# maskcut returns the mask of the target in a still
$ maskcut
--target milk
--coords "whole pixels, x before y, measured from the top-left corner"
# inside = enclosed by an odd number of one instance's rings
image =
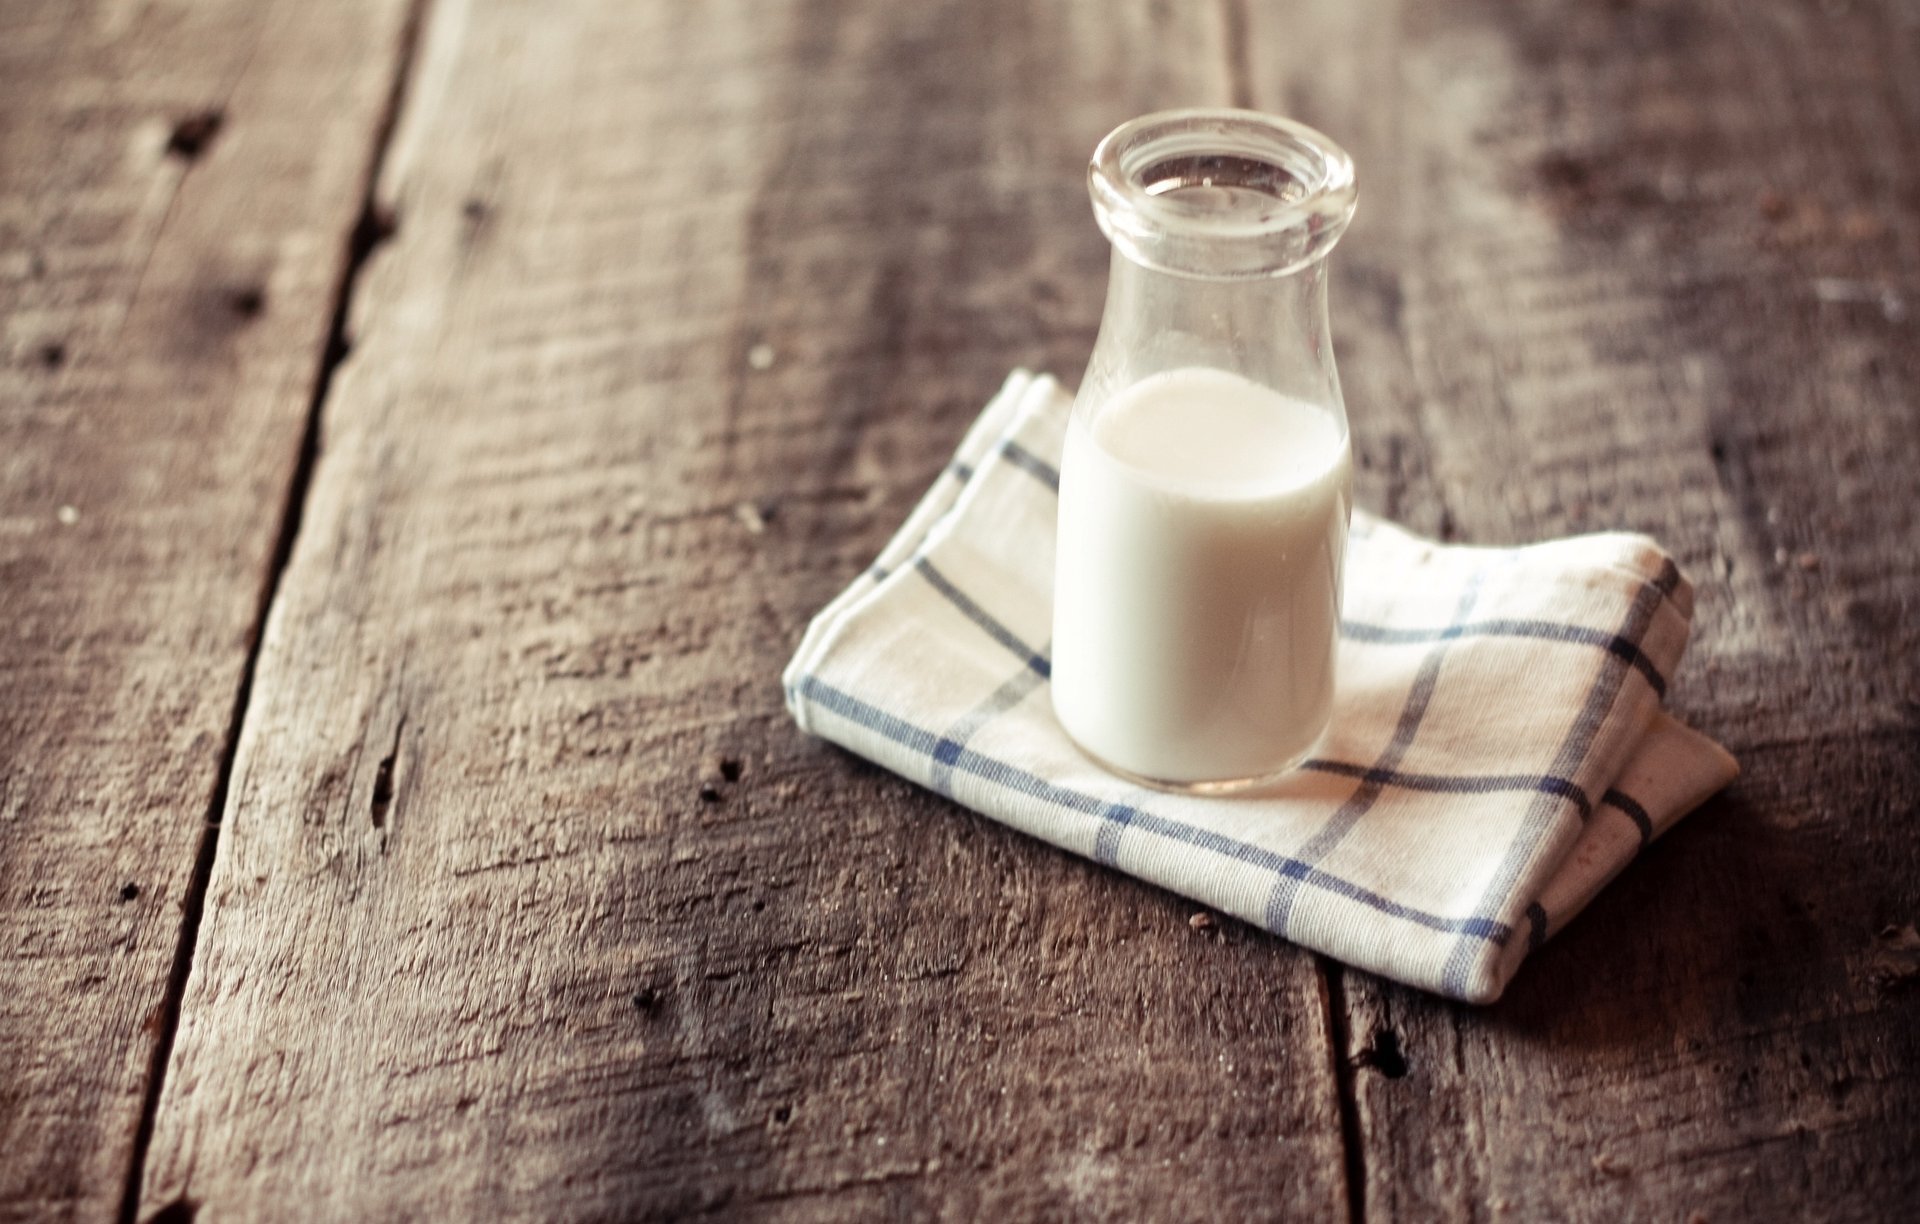
[[[1068,431],[1061,476],[1052,661],[1053,702],[1062,726],[1091,756],[1144,779],[1186,785],[1259,779],[1299,763],[1322,734],[1331,715],[1341,573],[1350,508],[1351,465],[1344,423],[1333,414],[1221,370],[1189,366],[1149,376],[1093,408],[1077,407]]]

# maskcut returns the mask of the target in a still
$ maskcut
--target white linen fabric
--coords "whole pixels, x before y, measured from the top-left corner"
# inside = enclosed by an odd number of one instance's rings
[[[1510,549],[1439,545],[1356,511],[1348,559],[1333,727],[1312,760],[1272,787],[1244,798],[1192,797],[1145,789],[1108,772],[1077,749],[1054,718],[1047,681],[1059,458],[1071,399],[1054,380],[1017,370],[969,431],[953,460],[876,561],[814,619],[783,678],[788,706],[800,726],[996,820],[1371,972],[1472,1003],[1496,1000],[1528,953],[1564,926],[1643,848],[1738,773],[1729,754],[1661,709],[1689,633],[1693,593],[1669,556],[1646,536],[1605,533]]]

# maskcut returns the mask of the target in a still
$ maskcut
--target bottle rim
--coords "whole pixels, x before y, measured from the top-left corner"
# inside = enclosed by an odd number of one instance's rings
[[[1087,174],[1097,222],[1116,248],[1135,262],[1163,272],[1203,279],[1238,280],[1285,276],[1323,259],[1344,232],[1358,201],[1353,159],[1328,136],[1302,123],[1262,112],[1225,108],[1191,108],[1151,113],[1122,123],[1097,144]]]

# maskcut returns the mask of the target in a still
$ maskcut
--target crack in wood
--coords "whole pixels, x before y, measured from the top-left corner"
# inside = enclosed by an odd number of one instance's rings
[[[1405,1077],[1409,1070],[1409,1066],[1399,1044],[1399,1034],[1391,1028],[1383,1028],[1377,1031],[1372,1042],[1351,1057],[1350,1064],[1356,1068],[1365,1068],[1376,1072],[1388,1079],[1399,1079]]]
[[[380,172],[404,101],[429,0],[412,0],[400,37],[389,93],[373,134],[362,193],[363,209],[348,240],[334,290],[331,324],[309,404],[302,444],[283,508],[281,527],[256,606],[247,654],[225,738],[218,777],[182,905],[183,915],[180,939],[164,993],[150,1019],[155,1043],[118,1216],[126,1224],[137,1218],[146,1165],[204,915],[222,818],[228,801],[242,728],[249,708],[267,620],[293,550],[318,454],[321,417],[334,372],[345,353],[342,345],[355,284],[374,248],[393,233],[391,218],[375,202]],[[159,1209],[152,1220],[191,1220],[198,1205],[182,1197]],[[210,140],[219,120],[204,135]]]
[[[1348,1055],[1351,1039],[1343,967],[1325,956],[1316,955],[1314,959],[1322,981],[1325,1026],[1341,1126],[1349,1220],[1354,1224],[1363,1224],[1365,1217],[1366,1191],[1366,1154],[1356,1092],[1356,1060]]]
[[[168,154],[188,162],[195,161],[206,152],[223,126],[226,117],[220,108],[210,108],[185,117],[177,122],[170,133],[166,148]]]
[[[384,830],[394,797],[393,779],[407,718],[403,713],[397,722],[389,750],[378,763],[370,800],[370,816],[373,827]]]

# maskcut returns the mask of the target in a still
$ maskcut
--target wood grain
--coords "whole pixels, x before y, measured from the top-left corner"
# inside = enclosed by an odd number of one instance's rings
[[[355,289],[354,350],[335,380],[303,526],[269,621],[145,1185],[143,1211],[243,1216],[599,1218],[719,1213],[811,1217],[1342,1216],[1345,1181],[1323,980],[1310,956],[1239,929],[1195,931],[1187,905],[1023,840],[793,731],[775,680],[806,619],[875,553],[1013,363],[1078,373],[1100,308],[1107,252],[1086,206],[1083,163],[1097,136],[1133,112],[1229,97],[1222,12],[1148,4],[623,4],[438,4],[380,193],[400,226]]]
[[[326,6],[224,2],[129,5],[28,1],[0,15],[0,624],[0,1145],[0,1219],[108,1219],[120,1211],[155,1061],[171,1021],[169,990],[255,633],[376,127],[387,98],[402,4],[380,0]]]
[[[142,1216],[773,1216],[1904,1219],[1920,1214],[1920,841],[1920,562],[1912,472],[1920,469],[1920,25],[1901,3],[1309,2],[619,4],[436,0],[366,223],[359,251],[348,247],[407,51],[405,4],[28,3],[0,18],[0,778],[0,1219],[113,1216],[135,1174]],[[792,730],[774,681],[806,618],[877,551],[1010,365],[1075,375],[1092,341],[1107,265],[1080,179],[1087,150],[1116,121],[1152,108],[1229,100],[1297,115],[1337,136],[1362,167],[1362,211],[1335,258],[1335,326],[1366,504],[1434,534],[1493,543],[1628,526],[1666,541],[1695,580],[1701,611],[1674,704],[1742,757],[1743,780],[1637,863],[1486,1011],[1454,1006],[1323,962],[1233,924],[1195,931],[1187,905],[1024,840]],[[351,351],[325,351],[349,277]]]
[[[1336,256],[1335,327],[1362,464],[1363,500],[1478,542],[1510,542],[1614,526],[1649,530],[1675,551],[1699,588],[1694,648],[1675,686],[1675,706],[1740,756],[1746,776],[1635,866],[1524,971],[1498,1008],[1468,1011],[1355,973],[1338,973],[1365,1216],[1396,1219],[1909,1219],[1920,1211],[1920,997],[1909,931],[1920,908],[1920,856],[1910,825],[1920,806],[1920,569],[1913,473],[1920,468],[1920,357],[1909,312],[1920,292],[1920,43],[1910,8],[1895,6],[1451,3],[1318,6],[1311,18],[1259,4],[1249,10],[1253,100],[1339,132],[1363,169],[1361,216]]]

